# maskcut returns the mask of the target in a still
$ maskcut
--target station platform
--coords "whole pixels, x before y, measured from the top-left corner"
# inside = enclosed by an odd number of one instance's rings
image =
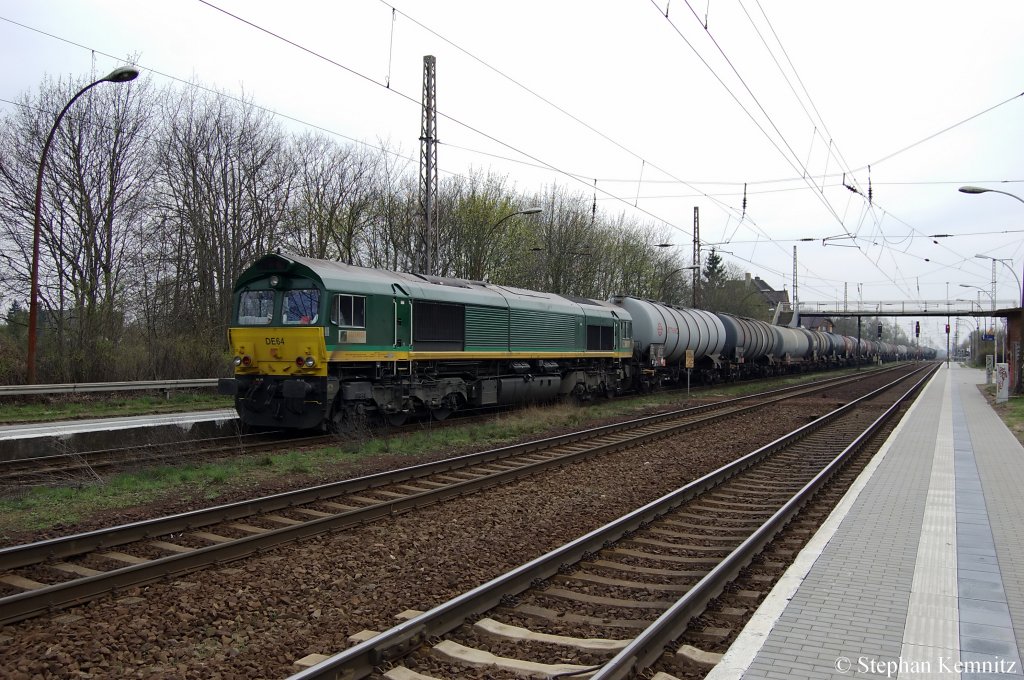
[[[214,410],[147,415],[75,420],[0,426],[0,441],[44,437],[65,436],[86,433],[168,426],[190,426],[198,423],[232,421],[237,420],[237,412],[233,409]]]
[[[706,676],[710,680],[814,678],[960,678],[967,680],[1022,677],[1021,652],[1024,648],[1024,449],[977,389],[985,372],[950,363],[938,371],[864,472],[764,601],[720,663]]]

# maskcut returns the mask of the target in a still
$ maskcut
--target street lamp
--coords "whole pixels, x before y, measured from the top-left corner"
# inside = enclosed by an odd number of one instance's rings
[[[997,193],[1009,196],[1023,203],[1024,203],[1024,198],[1011,193],[999,190],[985,188],[967,185],[959,188],[959,192],[970,194],[993,193]],[[1024,286],[1021,289],[1021,307],[1024,308]],[[1020,283],[1019,278],[1017,283]]]
[[[1021,279],[1011,265],[1007,264],[1008,262],[1012,263],[1012,258],[998,258],[982,254],[976,254],[974,258],[993,260],[991,261],[1001,263],[1009,269],[1014,276],[1017,284],[1017,288],[1022,290],[1022,307],[1024,307],[1024,289],[1021,285]]]
[[[525,215],[538,214],[543,212],[543,209],[539,207],[532,207],[511,213],[503,217],[491,227],[489,234],[494,234],[498,227],[500,225],[507,220],[518,215]]]
[[[658,300],[664,302],[664,294],[669,278],[675,274],[680,273],[678,272],[689,270],[694,272],[700,268],[696,265],[690,265],[676,268],[668,272],[663,278],[660,285],[658,295]]]
[[[979,308],[981,307],[980,300],[980,294],[984,293],[990,297],[991,303],[992,318],[995,334],[993,348],[994,354],[998,360],[998,339],[999,333],[998,324],[995,320],[996,318],[994,314],[996,305],[994,296],[988,291],[981,287],[969,284],[960,283],[960,287],[973,288],[979,291],[978,295],[979,299]],[[1003,341],[1003,361],[1006,361],[1005,335]]]
[[[53,138],[63,117],[75,101],[92,87],[104,82],[121,83],[131,81],[138,77],[139,71],[132,67],[119,67],[104,77],[91,83],[80,90],[71,98],[57,116],[44,144],[38,169],[35,201],[33,231],[33,251],[31,273],[30,305],[28,327],[27,383],[33,385],[36,381],[36,334],[38,314],[38,275],[42,194],[42,186],[46,159]]]

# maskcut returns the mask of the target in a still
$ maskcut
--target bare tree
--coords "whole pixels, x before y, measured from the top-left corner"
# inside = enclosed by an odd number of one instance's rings
[[[191,320],[191,329],[221,340],[229,318],[232,288],[241,271],[257,257],[271,250],[277,241],[288,210],[289,193],[296,173],[286,150],[287,139],[270,114],[248,103],[192,88],[168,99],[157,161],[161,183],[159,202],[162,236],[174,245],[172,282],[173,318]]]
[[[415,271],[418,251],[421,240],[416,217],[418,208],[418,177],[411,161],[403,157],[400,152],[390,150],[386,143],[381,143],[382,149],[377,167],[376,184],[376,197],[370,211],[363,248],[361,265],[397,271]]]
[[[306,134],[294,141],[291,151],[298,174],[285,233],[286,240],[290,248],[308,256],[357,263],[360,259],[360,250],[379,192],[376,175],[380,156],[357,146],[340,146],[324,135]]]
[[[145,77],[130,84],[95,88],[78,100],[55,133],[45,167],[40,228],[39,300],[44,311],[40,325],[42,378],[67,381],[95,379],[115,368],[126,315],[129,255],[139,247],[136,225],[145,218],[146,202],[152,178],[149,160],[152,121],[148,113],[152,99],[152,86]],[[4,238],[13,248],[6,261],[25,291],[29,288],[36,171],[45,139],[59,110],[91,79],[44,81],[38,93],[24,96],[16,113],[4,120],[0,140],[0,194],[5,210],[0,222]]]
[[[499,280],[496,276],[504,267],[507,261],[519,249],[516,243],[517,225],[515,213],[522,203],[515,195],[506,189],[506,177],[471,170],[469,177],[457,176],[448,179],[441,187],[440,212],[444,217],[440,231],[442,248],[440,259],[447,274],[472,280]]]

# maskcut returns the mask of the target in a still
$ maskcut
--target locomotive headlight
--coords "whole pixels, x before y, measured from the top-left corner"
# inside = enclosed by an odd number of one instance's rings
[[[238,356],[235,356],[233,360],[234,366],[237,367],[241,365],[242,363],[242,357]]]
[[[272,275],[269,280],[269,283],[272,288],[277,288],[280,283],[280,277],[277,275]]]
[[[304,363],[306,368],[313,368],[316,364],[315,358],[312,356],[307,356]]]
[[[243,367],[247,367],[251,366],[252,362],[252,358],[248,355],[243,355],[241,358],[241,364]]]
[[[311,356],[303,357],[301,356],[296,358],[296,365],[300,368],[313,368],[316,364],[315,358]]]

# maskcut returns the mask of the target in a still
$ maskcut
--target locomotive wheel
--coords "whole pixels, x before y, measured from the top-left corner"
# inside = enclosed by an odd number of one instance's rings
[[[440,407],[438,408],[430,409],[430,414],[433,419],[437,421],[442,421],[449,417],[453,411],[453,409],[449,407]]]
[[[440,406],[430,409],[431,418],[437,421],[442,421],[449,417],[454,412],[465,405],[465,398],[459,393],[452,392],[446,395],[442,401]]]
[[[352,432],[357,428],[357,424],[362,421],[362,417],[355,414],[347,409],[341,407],[335,409],[330,418],[326,423],[326,428],[329,433],[336,434],[346,434]]]
[[[388,424],[394,427],[399,427],[405,424],[409,416],[409,412],[397,412],[393,413],[385,414],[385,419]]]

